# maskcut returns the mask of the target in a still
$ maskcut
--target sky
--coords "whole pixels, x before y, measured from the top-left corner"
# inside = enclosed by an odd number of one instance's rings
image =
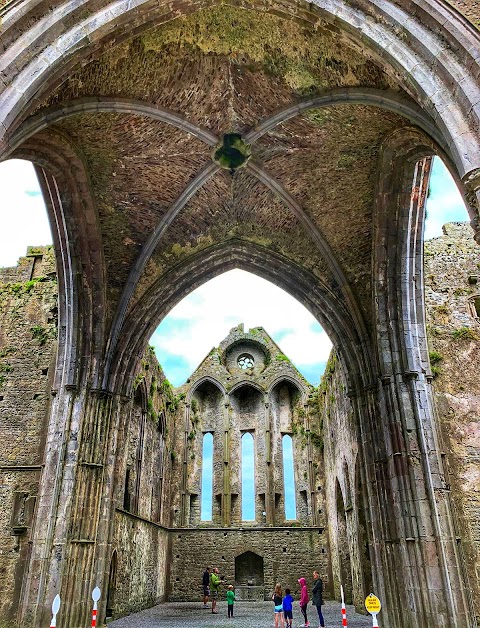
[[[279,288],[263,279],[241,270],[232,270],[204,284],[179,303],[160,324],[150,341],[168,378],[174,386],[179,386],[186,380],[212,348],[220,343],[232,328],[243,322],[246,329],[263,326],[309,382],[317,386],[331,348],[329,338],[314,318],[302,305]],[[52,240],[41,193],[32,165],[27,161],[11,160],[0,164],[0,266],[13,266],[26,251],[27,246],[51,244]],[[468,219],[462,199],[450,175],[441,161],[435,158],[428,201],[425,234],[427,239],[441,235],[441,227],[446,222]]]

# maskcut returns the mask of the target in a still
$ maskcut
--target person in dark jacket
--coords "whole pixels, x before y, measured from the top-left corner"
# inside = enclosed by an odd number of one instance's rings
[[[314,571],[313,574],[314,583],[312,591],[312,604],[316,607],[319,619],[319,624],[320,628],[325,628],[325,624],[323,615],[321,607],[323,603],[323,583],[318,571]]]
[[[205,571],[202,578],[203,596],[203,603],[204,603],[203,607],[204,609],[208,608],[208,604],[210,595],[210,567],[206,567]]]

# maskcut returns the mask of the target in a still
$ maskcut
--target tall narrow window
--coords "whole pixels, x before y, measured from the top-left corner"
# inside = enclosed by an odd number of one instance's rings
[[[285,520],[292,520],[296,519],[296,507],[295,484],[294,474],[293,453],[293,447],[291,435],[284,435],[282,441],[283,463],[284,490],[285,512]]]
[[[241,443],[241,468],[242,490],[242,521],[255,521],[255,480],[254,457],[254,442],[252,434],[246,433],[242,436]]]
[[[212,504],[213,482],[213,435],[210,433],[205,433],[203,438],[202,461],[202,475],[201,498],[201,521],[212,521]]]

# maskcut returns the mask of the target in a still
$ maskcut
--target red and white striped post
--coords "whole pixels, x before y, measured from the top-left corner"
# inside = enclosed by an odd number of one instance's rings
[[[53,600],[51,609],[52,611],[52,617],[50,625],[50,628],[56,628],[56,617],[58,613],[60,606],[61,603],[60,596],[57,594]]]
[[[341,589],[342,609],[342,625],[343,627],[347,627],[347,621],[346,608],[345,604],[344,597],[343,585],[341,585]]]
[[[373,615],[372,613],[372,628],[378,628],[377,615],[375,612]]]
[[[98,586],[97,585],[92,592],[92,599],[94,603],[92,613],[92,619],[91,626],[92,628],[96,628],[97,622],[97,604],[100,598],[101,594],[101,592]]]

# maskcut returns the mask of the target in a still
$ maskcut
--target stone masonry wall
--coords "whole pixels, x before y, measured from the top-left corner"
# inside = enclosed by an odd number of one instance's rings
[[[478,357],[480,350],[480,249],[473,239],[473,233],[468,223],[451,223],[444,226],[444,235],[426,242],[424,267],[426,312],[432,374],[437,413],[449,471],[449,480],[456,519],[458,540],[464,548],[470,585],[477,615],[480,615],[480,382],[478,374]],[[355,605],[360,606],[371,572],[368,557],[368,543],[359,492],[358,443],[350,402],[346,394],[346,383],[334,353],[332,353],[320,390],[325,445],[324,456],[329,533],[332,550],[332,578],[337,599],[340,580],[347,581],[347,588],[351,586]]]
[[[347,602],[354,603],[359,611],[364,611],[364,601],[371,578],[371,570],[366,543],[366,532],[362,524],[363,519],[362,512],[361,497],[355,489],[358,485],[359,464],[358,459],[358,438],[352,406],[346,392],[346,380],[336,354],[332,351],[319,389],[319,406],[323,419],[325,479],[325,498],[328,515],[328,529],[331,552],[331,562],[333,593],[336,599],[340,599],[340,585],[343,585]]]
[[[480,312],[475,310],[475,302],[480,311],[480,248],[473,240],[473,233],[468,223],[451,223],[444,226],[444,236],[425,242],[425,285],[427,313],[427,328],[437,410],[443,436],[445,453],[448,465],[451,496],[455,507],[458,538],[464,549],[476,613],[480,618],[480,386],[479,367],[480,345]]]
[[[203,438],[205,433],[212,433],[214,438],[213,475],[213,514],[211,526],[222,525],[222,496],[226,482],[230,491],[228,516],[232,525],[293,525],[285,520],[285,508],[282,448],[282,438],[286,433],[292,436],[296,499],[296,514],[295,525],[324,525],[322,504],[323,468],[319,461],[318,448],[321,443],[315,419],[310,417],[308,399],[314,391],[261,326],[245,331],[242,324],[231,330],[227,338],[207,356],[177,393],[183,400],[176,420],[175,451],[184,463],[187,477],[176,486],[173,497],[174,525],[193,526],[200,522],[200,512]],[[253,434],[255,455],[255,521],[242,523],[241,504],[241,437],[246,432]],[[237,362],[242,355],[249,355],[253,361],[252,367],[242,369]],[[181,508],[181,491],[186,491],[190,513],[182,515]],[[180,427],[183,421],[183,434]]]
[[[115,499],[117,507],[115,515],[114,536],[111,545],[112,562],[117,571],[110,576],[108,609],[117,617],[149,607],[166,599],[167,590],[169,539],[168,530],[171,520],[170,497],[172,466],[171,452],[173,431],[172,424],[177,408],[175,396],[159,365],[152,349],[148,348],[143,357],[135,383],[135,390],[132,399],[125,403],[123,423],[120,433],[116,471]]]
[[[117,511],[115,518],[114,549],[117,553],[118,564],[115,589],[112,603],[115,618],[150,607],[166,599],[167,587],[166,577],[168,561],[168,531],[160,526],[142,520],[134,516]]]
[[[18,267],[0,269],[0,441],[2,445],[0,452],[0,581],[0,626],[13,625],[17,609],[23,576],[29,556],[29,540],[34,520],[35,504],[42,467],[46,424],[49,409],[51,378],[54,372],[57,326],[57,288],[53,247],[29,247],[26,257],[20,259]]]
[[[248,551],[252,552],[263,558],[264,572],[264,583],[263,598],[269,600],[277,582],[291,589],[295,599],[299,600],[298,578],[305,577],[310,590],[312,583],[312,571],[318,569],[324,582],[328,583],[328,546],[325,532],[321,529],[281,528],[240,528],[205,530],[178,530],[172,533],[171,593],[169,599],[173,601],[200,601],[202,594],[201,582],[202,574],[206,566],[218,567],[221,575],[227,583],[235,585],[235,558]],[[225,599],[225,587],[221,587],[220,599]],[[198,551],[191,550],[198,547]]]

